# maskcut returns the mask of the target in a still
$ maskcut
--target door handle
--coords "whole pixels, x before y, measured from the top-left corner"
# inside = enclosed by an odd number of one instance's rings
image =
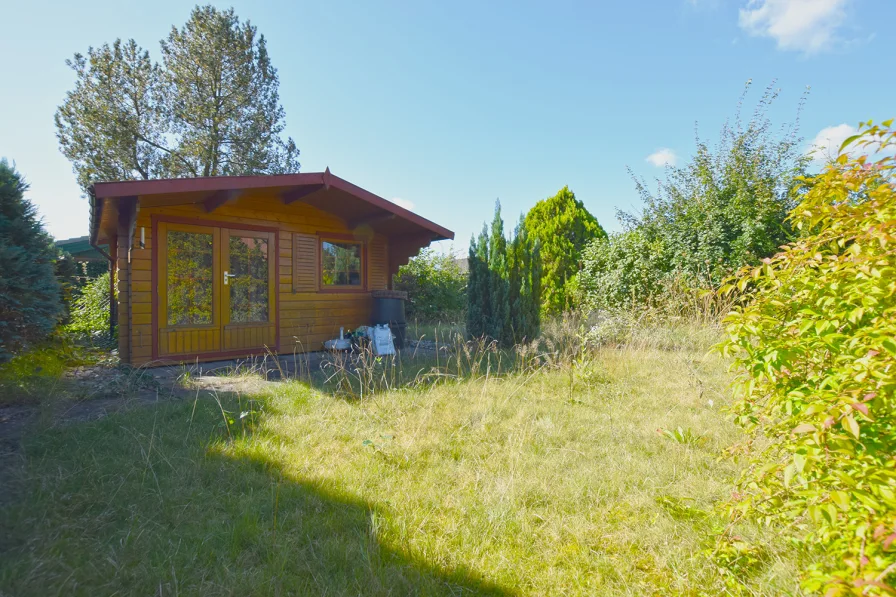
[[[225,270],[223,276],[224,274],[224,278],[223,282],[225,286],[229,284],[229,279],[237,276],[236,274],[232,274],[228,273],[229,272]]]

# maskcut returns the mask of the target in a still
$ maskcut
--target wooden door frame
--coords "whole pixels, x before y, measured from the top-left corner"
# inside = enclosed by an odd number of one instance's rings
[[[193,359],[206,360],[225,359],[266,353],[268,349],[278,353],[280,344],[279,255],[279,227],[260,226],[220,220],[209,220],[197,217],[189,217],[151,214],[151,240],[152,244],[151,265],[151,285],[152,361],[161,359],[179,362]],[[159,226],[161,222],[168,223],[202,226],[223,229],[227,228],[237,230],[268,232],[273,234],[274,242],[273,256],[274,260],[274,274],[272,294],[274,305],[275,346],[250,351],[242,350],[184,354],[161,357],[159,353],[159,295],[159,286],[160,282],[159,271],[160,257]]]

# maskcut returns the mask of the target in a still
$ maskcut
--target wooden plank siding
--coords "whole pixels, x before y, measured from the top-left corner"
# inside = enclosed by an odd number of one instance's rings
[[[370,323],[371,307],[370,291],[388,288],[388,239],[371,231],[352,233],[340,218],[300,202],[285,206],[278,196],[261,191],[247,193],[207,214],[201,202],[152,207],[150,201],[141,201],[130,255],[117,255],[119,344],[121,359],[134,365],[157,364],[153,359],[153,337],[156,332],[152,302],[158,291],[153,286],[153,221],[190,221],[198,225],[258,226],[276,229],[277,252],[275,256],[277,283],[275,287],[280,326],[258,326],[239,331],[242,336],[232,338],[235,346],[249,345],[253,342],[264,342],[270,349],[285,353],[321,350],[323,341],[337,336],[340,326],[348,329]],[[366,286],[363,292],[353,291],[319,290],[319,234],[351,235],[366,244]],[[156,357],[172,348],[185,354],[201,353],[203,347],[214,343],[212,335],[236,333],[226,328],[181,340],[189,345],[170,347],[167,342],[175,337],[162,328],[157,337]],[[203,355],[199,361],[238,356],[231,353],[226,356]],[[140,247],[141,228],[144,234],[144,247]],[[278,333],[280,344],[271,347]]]

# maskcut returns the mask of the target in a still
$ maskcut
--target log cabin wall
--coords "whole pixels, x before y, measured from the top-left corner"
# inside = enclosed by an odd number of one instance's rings
[[[153,220],[178,219],[198,224],[266,227],[276,229],[276,309],[279,315],[279,344],[271,349],[283,353],[321,350],[323,341],[338,336],[339,327],[349,329],[370,323],[372,307],[370,291],[387,288],[389,284],[389,241],[366,226],[351,232],[342,219],[304,203],[284,205],[280,197],[263,190],[244,192],[239,198],[218,207],[209,214],[202,203],[152,206],[151,201],[142,201],[138,212],[130,257],[122,250],[117,254],[119,344],[121,360],[136,365],[153,363],[153,336],[158,333],[153,317],[152,259],[154,254]],[[319,289],[319,237],[328,237],[362,240],[365,284],[362,290]],[[142,228],[145,246],[140,246]],[[317,282],[309,286],[309,276]],[[199,360],[215,360],[212,356]]]

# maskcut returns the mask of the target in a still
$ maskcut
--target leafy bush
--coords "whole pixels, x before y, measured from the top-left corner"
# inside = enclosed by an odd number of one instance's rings
[[[70,312],[70,323],[64,327],[67,331],[77,334],[93,337],[108,335],[110,328],[109,274],[108,271],[88,282],[79,295],[73,300]]]
[[[607,235],[596,219],[566,185],[554,196],[540,201],[525,215],[525,227],[527,234],[540,244],[542,267],[542,288],[541,307],[542,315],[557,315],[571,307],[572,293],[570,287],[579,269],[581,251],[593,239],[605,239]]]
[[[580,303],[590,309],[604,309],[630,305],[640,305],[651,304],[661,293],[665,267],[660,257],[663,253],[660,239],[650,241],[642,230],[634,229],[592,241],[582,252],[583,267],[578,277],[578,289],[582,296]]]
[[[583,256],[582,291],[589,304],[601,307],[638,305],[650,300],[664,300],[665,290],[683,282],[691,288],[717,288],[721,280],[743,265],[752,264],[775,253],[793,234],[785,217],[796,202],[794,178],[804,172],[807,162],[794,127],[785,127],[782,134],[776,137],[766,113],[777,96],[769,87],[762,97],[752,119],[743,127],[738,113],[734,126],[727,124],[723,127],[719,144],[715,150],[698,139],[697,151],[690,163],[682,167],[668,167],[665,180],[658,181],[657,192],[651,192],[645,181],[635,180],[644,205],[641,216],[620,212],[626,232],[606,240],[595,240]],[[676,284],[666,283],[675,278]]]
[[[800,179],[806,193],[789,218],[803,236],[757,267],[743,270],[724,292],[747,291],[753,300],[727,317],[728,341],[724,346],[742,373],[742,399],[736,407],[737,419],[757,440],[752,465],[740,482],[740,498],[732,503],[733,516],[748,515],[776,525],[796,542],[819,548],[815,563],[805,574],[804,589],[834,597],[847,594],[872,595],[896,592],[896,360],[896,162],[892,156],[896,139],[889,120],[881,127],[866,125],[855,147],[883,146],[878,160],[842,156],[817,177]]]
[[[15,353],[50,334],[54,328],[61,314],[60,288],[55,276],[54,268],[56,253],[50,237],[45,231],[33,204],[23,196],[28,187],[23,177],[4,160],[0,160],[0,363],[11,359]]]
[[[467,276],[451,253],[441,254],[431,249],[427,248],[422,250],[418,256],[411,258],[408,264],[401,267],[394,280],[394,289],[408,292],[407,315],[410,320],[437,321],[456,321],[463,318],[466,305],[466,296]]]

